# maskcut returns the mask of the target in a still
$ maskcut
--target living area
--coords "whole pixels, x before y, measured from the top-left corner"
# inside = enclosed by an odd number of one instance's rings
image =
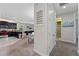
[[[34,28],[33,17],[32,19],[33,15],[32,16],[33,12],[33,4],[19,4],[13,3],[11,4],[5,3],[1,4],[0,5],[0,57],[1,55],[4,56],[8,56],[6,55],[10,56],[14,56],[12,55],[17,56],[22,56],[31,55],[35,55],[35,53],[33,51],[34,46],[33,48],[34,42]]]

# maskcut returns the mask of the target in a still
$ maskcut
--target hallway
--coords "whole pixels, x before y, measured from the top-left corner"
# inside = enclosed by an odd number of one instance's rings
[[[73,44],[64,42],[59,41],[55,42],[57,43],[53,50],[52,51],[50,55],[51,56],[77,56],[77,51],[76,53],[77,49],[77,46]],[[53,52],[53,53],[52,54],[52,52]]]

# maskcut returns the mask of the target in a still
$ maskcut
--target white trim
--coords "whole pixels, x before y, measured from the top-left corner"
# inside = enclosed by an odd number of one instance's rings
[[[35,52],[41,56],[48,56],[40,52],[36,49],[34,49],[34,53]]]
[[[73,41],[61,40],[60,41],[71,43],[74,44],[76,44],[76,40],[75,42]]]

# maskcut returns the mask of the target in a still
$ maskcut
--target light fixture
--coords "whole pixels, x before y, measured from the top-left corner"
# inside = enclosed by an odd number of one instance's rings
[[[63,8],[66,8],[66,6],[63,6]]]

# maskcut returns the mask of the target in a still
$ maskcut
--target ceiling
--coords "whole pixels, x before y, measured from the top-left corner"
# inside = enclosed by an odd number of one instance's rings
[[[78,10],[78,6],[77,3],[55,3],[54,6],[57,16],[59,16],[67,13],[76,12]],[[64,8],[65,5],[66,8]]]
[[[16,22],[26,23],[33,24],[34,24],[34,4],[32,3],[0,3],[0,18],[12,20]],[[55,3],[53,4],[56,12],[57,16],[61,16],[60,15],[72,12],[76,12],[78,8],[78,5],[75,3],[60,3],[62,4],[58,3]],[[66,8],[63,8],[63,6],[66,6]]]
[[[34,23],[34,17],[33,19],[34,15],[34,4],[32,3],[0,3],[0,18],[6,19],[13,20],[17,22],[26,23],[32,23],[30,24]]]

